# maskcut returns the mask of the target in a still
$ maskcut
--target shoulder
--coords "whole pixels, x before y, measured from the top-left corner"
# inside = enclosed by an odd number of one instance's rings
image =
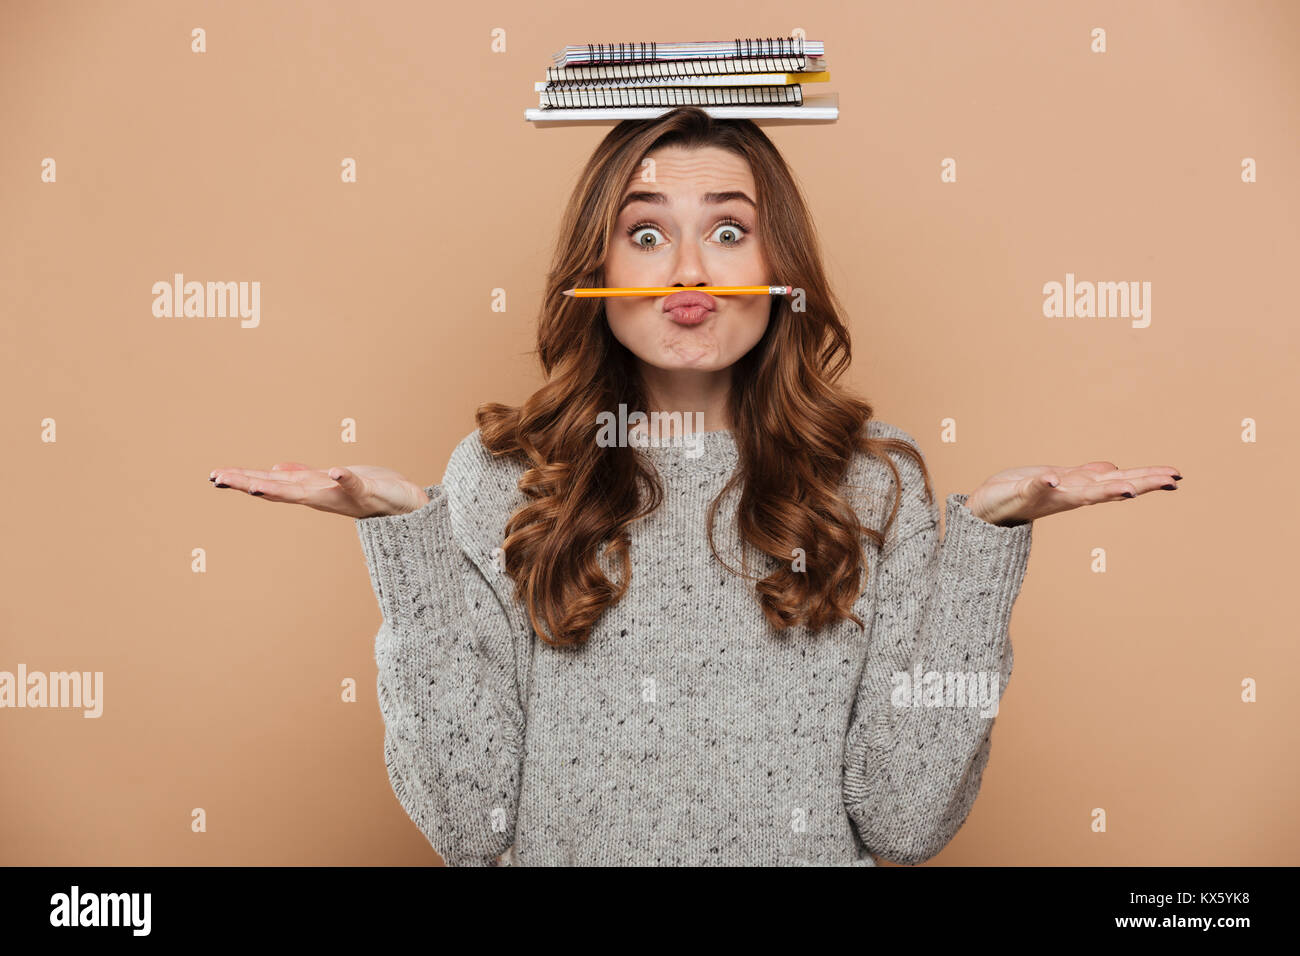
[[[508,455],[498,456],[492,454],[482,443],[480,429],[476,428],[457,443],[450,456],[442,482],[467,490],[486,484],[485,492],[494,490],[501,492],[517,490],[517,481],[527,466],[520,457]]]
[[[493,560],[493,552],[503,544],[505,527],[511,515],[528,500],[518,488],[518,481],[528,465],[517,456],[495,456],[482,445],[480,430],[476,428],[456,445],[451,454],[441,483],[446,495],[453,534],[466,552],[481,566]]]
[[[895,448],[887,448],[882,450],[893,465],[893,469],[878,456],[855,449],[844,481],[854,496],[860,520],[877,530],[882,529],[891,512],[895,498],[901,494],[898,511],[888,537],[896,538],[921,529],[931,522],[938,524],[938,501],[927,494],[926,483],[925,456],[918,442],[912,435],[893,424],[874,419],[867,422],[863,430],[866,437],[874,440],[891,439],[903,442],[914,450],[916,458]]]

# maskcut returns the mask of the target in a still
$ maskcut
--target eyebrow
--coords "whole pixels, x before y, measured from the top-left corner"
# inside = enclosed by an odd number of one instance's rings
[[[667,205],[669,201],[667,196],[663,193],[650,191],[639,191],[629,193],[624,197],[619,208],[620,213],[631,203],[638,201],[661,205]],[[746,202],[757,211],[756,203],[744,192],[740,190],[705,193],[702,198],[706,204],[719,204],[734,200],[740,200]]]

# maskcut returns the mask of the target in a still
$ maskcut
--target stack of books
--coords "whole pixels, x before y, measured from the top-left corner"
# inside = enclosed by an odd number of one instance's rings
[[[836,93],[806,94],[804,85],[829,81],[824,43],[789,37],[725,41],[655,42],[569,45],[553,56],[554,65],[547,68],[546,80],[535,84],[540,106],[524,111],[527,122],[588,121],[655,118],[681,105],[696,105],[717,118],[756,118],[834,120],[838,117],[838,97]]]

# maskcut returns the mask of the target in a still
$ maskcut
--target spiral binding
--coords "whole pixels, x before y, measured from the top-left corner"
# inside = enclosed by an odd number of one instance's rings
[[[656,60],[658,45],[656,40],[630,43],[587,44],[589,63],[594,65],[624,62],[645,62]],[[804,55],[804,38],[800,36],[786,37],[746,38],[734,40],[734,53],[702,58],[707,59],[722,59],[732,56],[783,56]]]
[[[640,72],[651,66],[651,62],[619,63],[565,67],[546,67],[546,81],[553,84],[584,84],[614,80],[636,83],[650,83],[667,77],[766,72],[804,72],[808,59],[802,54],[783,55],[762,58],[763,62],[758,63],[716,58],[663,61],[653,62],[654,74]],[[608,75],[588,78],[573,75],[581,71],[597,69]]]
[[[542,93],[547,101],[541,109],[587,108],[638,106],[651,107],[689,105],[803,105],[802,85],[794,84],[789,86],[768,87],[760,86],[653,88],[643,90],[638,102],[630,102],[625,95],[629,90],[612,89],[556,90]]]

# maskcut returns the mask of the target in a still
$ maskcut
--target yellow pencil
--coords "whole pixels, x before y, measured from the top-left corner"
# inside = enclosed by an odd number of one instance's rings
[[[695,291],[713,295],[733,295],[748,294],[771,295],[785,295],[793,293],[793,286],[724,286],[722,287],[630,287],[616,288],[579,288],[564,290],[563,295],[576,297],[643,296],[669,295],[681,292]]]

